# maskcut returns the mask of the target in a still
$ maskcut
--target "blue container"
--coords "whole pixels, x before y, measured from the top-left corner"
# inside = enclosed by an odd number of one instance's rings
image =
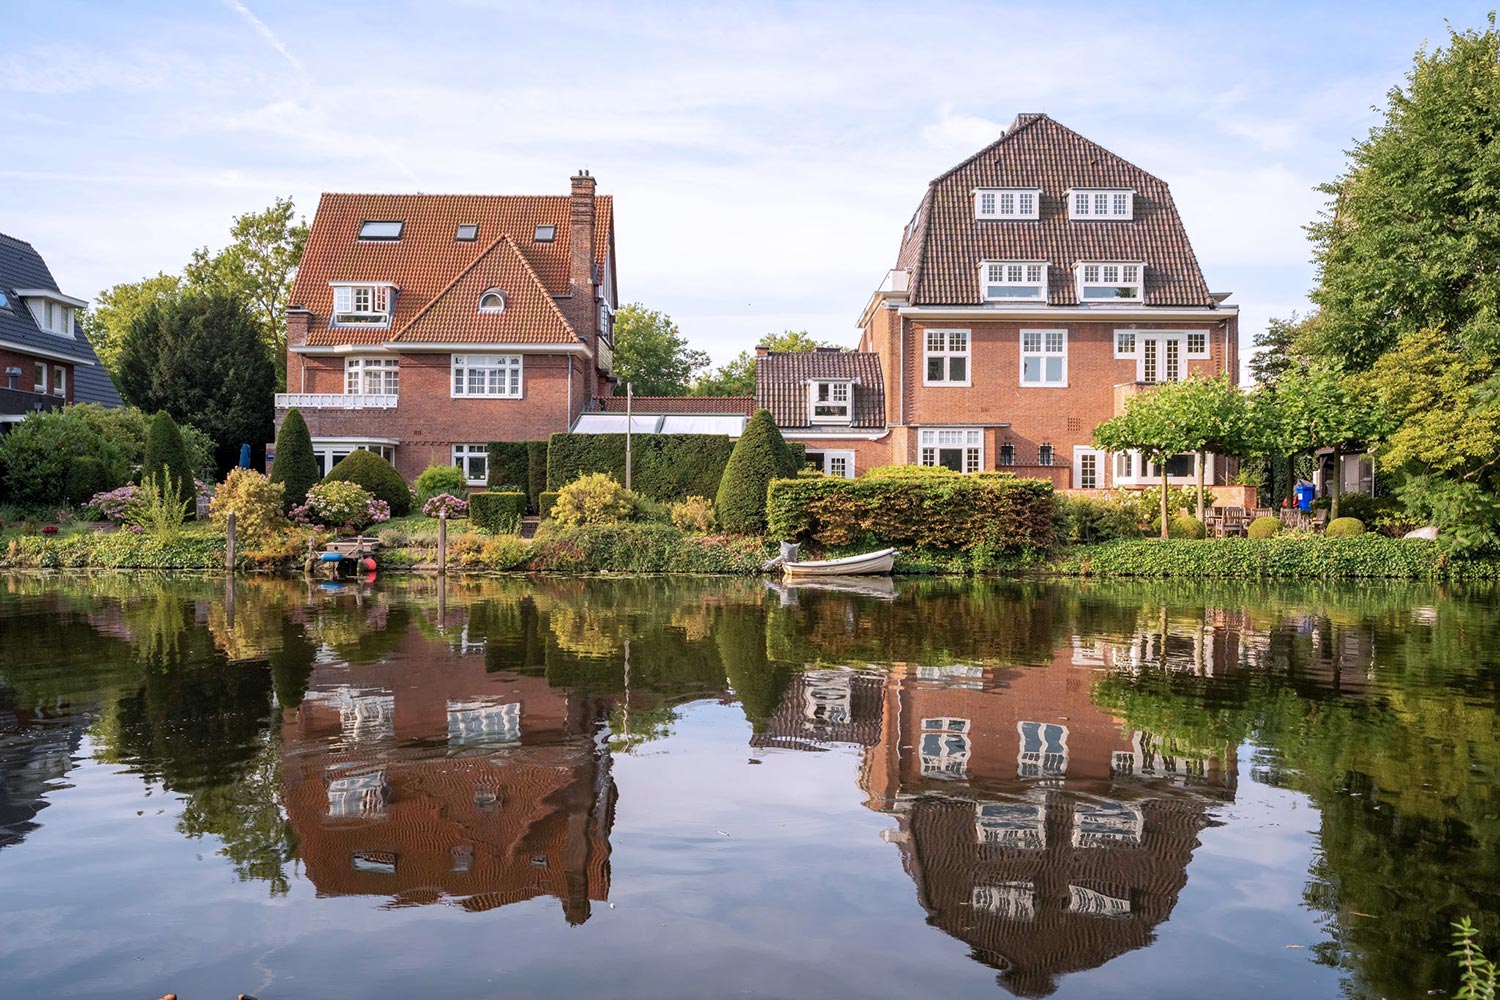
[[[1295,488],[1295,494],[1297,505],[1302,511],[1306,511],[1310,510],[1310,505],[1314,497],[1314,486],[1311,484],[1298,484]]]

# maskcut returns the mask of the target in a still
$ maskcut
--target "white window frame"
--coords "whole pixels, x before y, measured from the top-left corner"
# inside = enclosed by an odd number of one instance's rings
[[[1045,302],[1048,298],[1048,264],[1044,261],[1012,261],[987,260],[980,263],[979,270],[980,298],[987,302]],[[991,294],[995,288],[1015,290],[1025,288],[1036,288],[1036,294]]]
[[[1067,191],[1067,199],[1069,219],[1073,221],[1133,221],[1133,207],[1134,191],[1130,189],[1108,188],[1072,188]]]
[[[479,398],[497,398],[520,399],[524,394],[524,364],[522,355],[508,355],[456,354],[451,356],[450,367],[450,394],[452,398],[472,399]],[[482,373],[483,391],[472,391],[470,381],[477,373]],[[500,391],[494,391],[497,375]]]
[[[61,397],[66,397],[67,375],[67,371],[65,367],[61,365],[54,365],[52,371],[52,385],[51,390],[54,395]]]
[[[806,454],[810,457],[817,454],[823,458],[823,473],[830,476],[851,479],[855,478],[857,474],[855,466],[855,452],[850,450],[807,449]],[[844,471],[840,474],[831,471],[831,464],[834,460],[846,462]]]
[[[1138,351],[1138,331],[1134,329],[1116,329],[1113,335],[1113,358],[1118,359],[1136,359]],[[1128,339],[1128,347],[1121,345]]]
[[[1002,187],[998,188],[977,188],[973,190],[975,219],[1038,220],[1041,192],[1039,188],[1025,188]]]
[[[380,395],[397,396],[399,392],[399,359],[386,357],[363,355],[345,358],[345,386],[344,391],[346,395]],[[373,380],[375,388],[370,388]]]
[[[965,427],[925,427],[919,429],[918,444],[918,465],[941,466],[941,450],[963,449],[964,454],[964,473],[971,473],[985,470],[984,437],[983,428]],[[962,440],[944,440],[944,435],[952,435],[962,434]]]
[[[1161,483],[1161,467],[1156,461],[1147,459],[1138,451],[1113,452],[1110,465],[1113,486],[1155,486]],[[1193,456],[1193,466],[1187,475],[1172,475],[1168,477],[1169,485],[1190,485],[1196,483],[1197,469],[1196,453],[1180,453]],[[1204,466],[1205,480],[1211,482],[1216,474],[1216,456],[1208,454]]]
[[[1187,359],[1202,360],[1211,358],[1211,350],[1210,331],[1206,330],[1184,330],[1184,355]],[[1193,344],[1194,338],[1202,336],[1202,348],[1194,351]]]
[[[1104,450],[1085,445],[1076,445],[1073,450],[1073,487],[1079,489],[1104,489],[1106,478],[1110,466],[1108,454]],[[1084,482],[1084,466],[1086,458],[1092,458],[1094,465],[1094,482],[1091,486]]]
[[[34,387],[33,391],[37,394],[44,394],[47,392],[48,378],[48,366],[46,362],[36,361],[34,364],[33,383]]]
[[[396,286],[390,283],[378,282],[330,282],[333,292],[332,326],[377,327],[390,325],[396,295]]]
[[[467,483],[471,486],[478,486],[487,485],[488,479],[488,451],[487,444],[453,444],[451,448],[452,464],[457,466],[464,471]],[[469,475],[470,469],[469,460],[482,456],[483,460],[484,474],[477,478]]]
[[[852,409],[853,383],[849,380],[814,380],[809,382],[807,419],[809,424],[843,424],[852,423]],[[822,406],[834,410],[841,405],[844,411],[841,416],[836,414],[820,415],[815,412],[817,407]],[[820,395],[825,386],[828,390],[829,400],[820,400]],[[835,398],[841,392],[843,396],[842,400]]]
[[[1018,777],[1025,779],[1041,779],[1060,780],[1066,776],[1070,756],[1068,747],[1069,727],[1059,722],[1048,723],[1031,720],[1023,720],[1016,723],[1018,735]],[[1035,726],[1041,748],[1037,751],[1026,751],[1026,726]],[[1053,745],[1060,749],[1048,751],[1049,742],[1044,739],[1049,728],[1055,728],[1059,733],[1059,739]]]
[[[1074,268],[1077,299],[1081,305],[1112,305],[1122,303],[1139,303],[1143,301],[1144,276],[1145,264],[1138,261],[1108,261],[1084,260],[1076,263]],[[1120,289],[1133,288],[1135,294],[1127,296],[1088,296],[1088,289]]]
[[[933,329],[923,330],[923,344],[922,373],[924,386],[968,387],[972,385],[973,372],[972,355],[972,335],[969,329]],[[951,380],[951,358],[964,358],[965,379],[961,380]],[[943,377],[936,379],[930,378],[928,360],[932,358],[943,358]],[[940,348],[933,348],[933,337],[942,337]],[[955,337],[962,337],[962,350],[954,347]]]
[[[1187,334],[1182,331],[1137,331],[1136,343],[1137,351],[1136,356],[1137,364],[1136,381],[1145,384],[1157,384],[1184,380],[1188,374]],[[1175,363],[1175,377],[1167,377],[1174,374],[1173,369]]]
[[[1018,385],[1028,388],[1045,388],[1068,387],[1068,331],[1063,329],[1022,328],[1018,340],[1019,354]],[[1026,376],[1026,363],[1029,357],[1039,359],[1038,370],[1041,377],[1037,380],[1028,380]],[[1060,359],[1060,378],[1052,379],[1047,378],[1047,361],[1054,358]]]
[[[362,441],[355,439],[346,439],[312,438],[312,449],[316,458],[322,461],[320,476],[327,474],[337,462],[335,455],[340,459],[358,450],[368,450],[394,464],[396,446],[389,443],[374,441]]]
[[[505,294],[500,289],[490,288],[481,294],[477,311],[481,314],[501,314],[505,311],[506,299]],[[484,303],[492,296],[497,297],[499,301],[499,306],[488,306]]]
[[[967,777],[967,765],[972,753],[972,742],[969,735],[971,724],[969,719],[941,717],[921,719],[918,741],[919,762],[923,778],[961,779]],[[935,754],[930,752],[926,741],[929,736],[938,737]],[[954,745],[949,745],[948,739],[955,740]]]

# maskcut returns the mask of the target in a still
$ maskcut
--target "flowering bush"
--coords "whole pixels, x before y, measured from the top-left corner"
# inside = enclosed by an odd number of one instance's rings
[[[467,500],[445,492],[437,494],[426,501],[423,505],[422,511],[426,516],[435,518],[444,515],[450,518],[468,515],[469,505]]]
[[[715,517],[712,500],[701,496],[690,496],[671,505],[670,512],[671,521],[677,528],[690,533],[705,534],[713,529]]]
[[[45,535],[53,535],[57,534],[59,529],[56,525],[49,524],[41,527],[41,533]]]
[[[231,470],[224,482],[214,493],[209,504],[209,510],[214,524],[222,528],[226,525],[229,511],[235,512],[237,529],[246,540],[256,543],[287,527],[282,505],[284,484],[270,481],[268,477],[252,469],[237,468]]]
[[[138,488],[133,484],[127,484],[114,490],[93,494],[86,507],[98,512],[101,517],[113,522],[120,522],[125,520],[130,507],[137,500]]]
[[[306,504],[293,509],[292,516],[299,523],[357,530],[370,522],[373,497],[363,487],[348,481],[335,480],[317,484],[308,491]],[[389,519],[389,507],[385,506],[385,519]]]
[[[369,502],[367,507],[368,523],[377,523],[390,520],[391,516],[390,505],[385,501],[373,498]]]

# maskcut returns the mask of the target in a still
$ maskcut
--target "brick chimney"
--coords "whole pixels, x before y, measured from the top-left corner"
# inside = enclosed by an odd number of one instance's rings
[[[770,349],[768,345],[762,343],[756,345],[755,352],[756,357],[766,357],[770,353]]]
[[[590,345],[594,345],[597,322],[597,307],[595,297],[595,273],[594,250],[596,217],[595,180],[585,169],[571,178],[570,229],[570,266],[569,273],[572,296],[567,314],[575,329]]]

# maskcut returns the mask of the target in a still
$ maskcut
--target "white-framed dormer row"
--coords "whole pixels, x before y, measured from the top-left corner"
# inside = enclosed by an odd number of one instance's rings
[[[1067,201],[1070,220],[1103,221],[1131,221],[1133,217],[1133,206],[1134,190],[1126,188],[1107,188],[1078,187],[1067,190]]]
[[[978,267],[979,296],[986,303],[1045,303],[1048,299],[1049,262],[1037,260],[982,260]],[[1073,264],[1076,299],[1082,305],[1143,303],[1144,263],[1139,261],[1106,261],[1084,260]]]
[[[994,188],[977,188],[973,191],[975,219],[1001,219],[1038,220],[1041,192],[1039,188],[1016,187],[998,187]]]
[[[330,282],[333,294],[332,326],[369,326],[380,327],[389,326],[393,315],[398,286],[391,282]]]
[[[1133,221],[1135,190],[1130,188],[1074,187],[1062,192],[1070,221]],[[1036,220],[1040,218],[1041,188],[1015,186],[978,187],[972,190],[974,215],[976,220]]]

